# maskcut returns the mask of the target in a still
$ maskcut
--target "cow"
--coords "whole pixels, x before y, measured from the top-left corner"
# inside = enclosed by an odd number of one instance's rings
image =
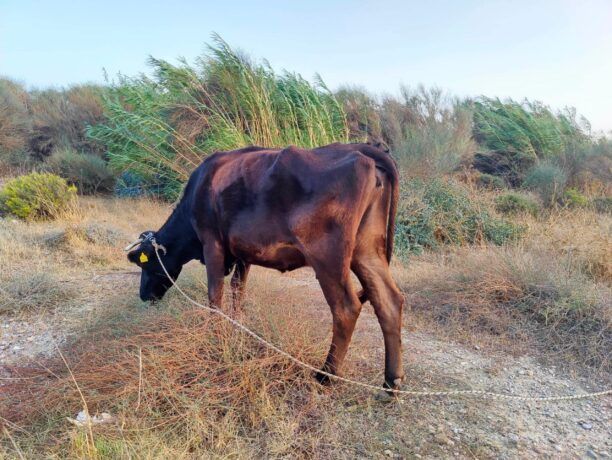
[[[171,277],[176,280],[184,264],[195,259],[206,265],[209,301],[212,306],[222,309],[224,277],[233,272],[230,284],[234,306],[239,307],[243,295],[250,266],[254,264],[283,272],[307,266],[314,270],[333,317],[333,334],[331,346],[322,370],[333,375],[339,375],[363,303],[369,300],[373,306],[383,333],[385,348],[385,389],[399,389],[404,376],[401,355],[401,327],[404,298],[390,274],[389,264],[391,260],[399,186],[399,172],[389,152],[370,144],[335,144],[308,150],[290,146],[284,149],[271,149],[254,146],[232,151],[214,153],[203,161],[190,176],[180,200],[167,220],[158,231],[143,232],[131,247],[127,258],[141,268],[140,298],[144,301],[160,299],[172,285],[156,258],[153,242],[159,245],[161,259]],[[362,291],[357,294],[351,281],[351,270],[362,284]],[[316,374],[322,384],[330,380],[323,374]]]

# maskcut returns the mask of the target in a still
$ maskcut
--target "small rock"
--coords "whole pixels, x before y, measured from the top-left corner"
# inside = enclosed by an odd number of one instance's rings
[[[388,449],[384,450],[384,455],[388,457],[393,457],[394,455],[392,451]]]
[[[104,412],[99,415],[95,415],[92,417],[84,410],[78,413],[75,419],[67,417],[67,420],[71,423],[79,427],[86,427],[90,425],[109,424],[114,423],[117,421],[116,417],[108,413]]]
[[[513,433],[508,434],[509,444],[513,446],[518,446],[519,436]]]
[[[586,455],[588,458],[595,459],[595,460],[599,458],[597,454],[592,450],[588,449],[590,450],[587,450]]]
[[[557,445],[554,446],[555,450],[559,451],[557,452],[562,452],[563,450],[562,446],[561,446],[557,444]]]
[[[592,428],[592,424],[584,421],[581,421],[577,423],[584,429],[587,430],[591,430]]]

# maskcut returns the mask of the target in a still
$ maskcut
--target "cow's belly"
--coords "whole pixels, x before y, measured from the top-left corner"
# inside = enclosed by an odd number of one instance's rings
[[[282,272],[304,267],[306,264],[305,258],[301,251],[292,245],[287,243],[276,243],[265,245],[253,245],[243,240],[233,239],[230,248],[233,255],[244,262],[278,270]]]

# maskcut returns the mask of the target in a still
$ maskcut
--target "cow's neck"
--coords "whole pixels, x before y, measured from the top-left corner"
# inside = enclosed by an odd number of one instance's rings
[[[193,260],[202,258],[202,246],[193,228],[185,210],[185,203],[180,202],[167,220],[156,233],[156,240],[167,249],[169,255],[175,256],[181,265]]]

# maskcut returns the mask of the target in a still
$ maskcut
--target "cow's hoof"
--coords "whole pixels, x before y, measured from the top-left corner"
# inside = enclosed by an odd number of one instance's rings
[[[375,393],[373,397],[376,402],[383,403],[390,403],[395,401],[399,398],[396,397],[394,393],[389,392],[389,391],[382,390],[376,393]]]
[[[398,391],[392,391],[395,390],[401,390],[402,386],[403,378],[397,378],[390,382],[389,380],[385,379],[385,382],[383,384],[383,388],[387,390],[383,392],[394,398],[398,398],[400,394],[396,392]]]
[[[390,390],[399,390],[402,388],[398,386],[391,387],[386,383],[383,384],[383,389],[378,392],[374,394],[374,400],[381,403],[400,402],[399,393]]]
[[[330,386],[332,382],[332,378],[320,372],[316,372],[314,375],[315,379],[317,380],[319,384],[326,386]]]

